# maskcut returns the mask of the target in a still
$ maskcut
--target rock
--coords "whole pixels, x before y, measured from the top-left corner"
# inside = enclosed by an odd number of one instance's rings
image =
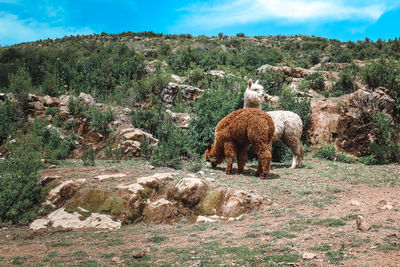
[[[73,99],[76,97],[67,95],[61,95],[59,98],[60,102],[60,105],[63,106],[67,106],[70,98],[72,97]]]
[[[117,186],[117,188],[122,189],[126,189],[131,193],[135,195],[144,195],[146,191],[145,190],[143,186],[137,183],[132,183],[130,184],[122,184]]]
[[[1,101],[5,101],[5,93],[0,93],[0,99]]]
[[[70,213],[66,212],[64,208],[61,208],[48,215],[48,219],[50,220],[50,225],[53,227],[58,227],[70,229],[89,228],[97,228],[113,230],[119,229],[121,226],[121,222],[117,221],[113,221],[109,215],[93,213],[88,217],[84,220],[80,220],[81,216],[78,212]]]
[[[34,102],[39,101],[39,97],[33,94],[29,93],[28,93],[27,97],[27,101],[30,102]]]
[[[212,76],[220,78],[229,77],[234,77],[234,75],[230,73],[226,74],[224,71],[220,70],[212,70],[207,73],[207,74]]]
[[[128,128],[120,130],[120,135],[122,135],[124,139],[128,140],[132,140],[136,141],[141,142],[145,140],[151,144],[157,144],[158,142],[158,140],[153,137],[154,136],[140,129],[134,128]]]
[[[132,252],[131,256],[136,259],[143,258],[145,256],[150,253],[150,248],[146,248],[145,250],[141,250]]]
[[[181,77],[177,75],[173,74],[171,74],[171,78],[173,82],[178,83],[183,83],[186,79],[185,77]]]
[[[115,174],[107,174],[95,176],[94,178],[99,180],[99,181],[112,179],[115,178],[115,179],[120,178],[124,178],[128,175],[121,173],[117,173]]]
[[[219,214],[225,217],[236,217],[244,213],[255,210],[261,205],[262,201],[262,197],[254,194],[245,192],[241,190],[227,189],[226,194],[225,192],[223,203],[219,209],[218,214]]]
[[[140,156],[141,150],[141,143],[138,141],[128,140],[126,140],[122,142],[120,146],[122,149],[124,155],[132,157],[133,156]]]
[[[304,252],[302,256],[303,259],[308,260],[314,259],[316,256],[316,254],[309,252]]]
[[[61,118],[65,118],[64,119],[68,117],[70,113],[69,112],[69,108],[66,106],[60,106],[60,114]]]
[[[42,229],[47,229],[48,225],[49,227],[50,220],[45,218],[46,219],[38,219],[34,221],[30,224],[30,229],[33,229],[31,230],[36,231]]]
[[[148,169],[153,170],[155,169],[155,166],[149,165],[148,164]]]
[[[173,173],[158,173],[151,176],[143,177],[141,177],[137,179],[137,183],[142,185],[146,187],[153,188],[158,188],[163,185],[167,182],[173,180],[173,176],[177,174]]]
[[[60,104],[60,100],[54,97],[52,97],[47,95],[43,97],[44,105],[47,106],[54,107],[58,107]]]
[[[120,258],[118,257],[114,257],[110,260],[115,263],[119,263],[120,262]]]
[[[40,184],[43,185],[44,185],[51,182],[55,180],[58,180],[62,178],[61,176],[55,175],[53,176],[45,176],[40,180]]]
[[[168,65],[168,63],[164,61],[160,62],[162,63],[157,63],[160,61],[158,60],[154,60],[149,62],[148,62],[146,66],[145,65],[145,70],[149,73],[154,73],[156,70],[156,64],[161,64],[160,65],[161,69],[162,72],[166,71],[164,70]]]
[[[185,129],[189,127],[189,123],[191,118],[189,113],[175,113],[167,109],[166,112],[166,113],[170,115],[173,122],[174,122],[181,128],[185,128]]]
[[[390,121],[394,121],[396,115],[393,109],[394,99],[384,92],[387,90],[383,88],[374,92],[363,89],[358,90],[353,93],[334,99],[323,99],[313,98],[311,101],[312,112],[309,123],[309,126],[306,133],[308,141],[312,144],[324,145],[333,143],[342,151],[354,156],[361,157],[369,154],[368,148],[370,143],[377,138],[376,133],[376,129],[371,123],[373,117],[376,112],[384,112]]]
[[[93,97],[91,95],[83,93],[84,92],[81,92],[78,98],[78,101],[85,105],[85,106],[90,107],[95,105],[95,101]]]
[[[41,111],[45,110],[45,106],[40,102],[39,101],[35,101],[33,102],[29,102],[28,105],[29,108],[35,111]]]
[[[53,205],[57,207],[61,206],[64,202],[72,197],[77,191],[81,189],[82,185],[86,180],[84,179],[80,179],[78,180],[69,180],[62,183],[50,191],[46,199]]]
[[[174,104],[176,96],[179,94],[181,95],[184,101],[195,101],[203,91],[202,89],[188,85],[179,84],[170,82],[167,86],[167,87],[162,90],[161,95],[162,101],[165,105],[170,106]]]
[[[368,231],[371,227],[366,221],[364,217],[362,216],[358,216],[356,220],[356,225],[358,230],[364,231]]]
[[[348,202],[349,205],[354,206],[360,206],[360,205],[359,201],[355,200],[350,200],[352,201]]]
[[[180,216],[181,215],[177,203],[169,201],[163,198],[153,202],[152,202],[148,205],[147,205],[143,211],[144,220],[147,222],[158,223],[170,223],[176,221]]]
[[[394,207],[390,204],[387,204],[379,208],[382,210],[392,210],[393,208]]]
[[[212,223],[217,221],[217,220],[209,218],[205,216],[198,216],[196,222],[199,223]]]
[[[182,202],[185,206],[193,207],[200,203],[205,197],[209,188],[205,181],[201,179],[197,178],[184,178],[176,184],[172,190],[169,194],[174,199]]]

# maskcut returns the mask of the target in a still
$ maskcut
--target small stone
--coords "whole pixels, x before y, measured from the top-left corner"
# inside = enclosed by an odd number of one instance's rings
[[[304,258],[302,259],[310,260],[315,258],[316,256],[316,254],[308,252],[304,252],[302,256]]]
[[[358,216],[357,220],[356,218],[356,223],[357,229],[363,231],[367,231],[369,230],[371,226],[368,224],[363,216]]]
[[[349,205],[354,206],[360,206],[360,205],[359,201],[355,200],[352,200],[348,202]]]
[[[197,253],[197,252],[193,250],[189,252],[191,255],[192,253],[192,255]]]
[[[117,263],[120,262],[120,258],[118,257],[113,257],[112,259],[112,263],[113,262]]]
[[[389,204],[387,204],[385,205],[379,209],[383,210],[392,210],[393,208],[393,206]]]
[[[155,169],[155,166],[150,165],[149,164],[148,169],[152,170]]]
[[[148,248],[145,250],[136,251],[132,252],[131,256],[136,259],[142,258],[148,254],[150,253],[150,249]]]
[[[205,172],[204,171],[200,171],[197,173],[201,176],[204,176],[205,174]]]
[[[122,173],[119,173],[115,174],[108,174],[95,176],[94,178],[98,179],[99,181],[106,180],[113,178],[123,178],[127,176],[127,175]]]
[[[197,222],[198,223],[202,222],[200,223],[211,223],[216,222],[216,220],[209,218],[205,216],[198,216],[197,219],[196,223]]]

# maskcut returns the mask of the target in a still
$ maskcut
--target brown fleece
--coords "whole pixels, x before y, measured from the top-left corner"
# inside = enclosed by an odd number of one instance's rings
[[[237,155],[238,167],[239,174],[243,172],[244,167],[247,157],[247,149],[250,144],[253,146],[254,150],[258,157],[259,164],[256,175],[263,179],[269,173],[270,163],[272,156],[271,151],[273,134],[275,129],[274,124],[271,118],[265,111],[255,108],[248,108],[235,111],[223,118],[217,125],[215,132],[215,138],[214,145],[206,150],[205,154],[206,160],[211,162],[214,167],[222,162],[226,156],[227,160],[226,174],[231,174],[233,161]]]

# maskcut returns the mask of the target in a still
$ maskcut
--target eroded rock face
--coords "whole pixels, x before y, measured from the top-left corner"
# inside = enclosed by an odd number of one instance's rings
[[[180,208],[178,203],[173,201],[165,200],[167,199],[162,198],[147,205],[143,212],[144,219],[146,222],[159,223],[169,223],[177,221],[181,216]]]
[[[78,98],[79,99],[77,100],[83,104],[88,107],[93,106],[97,103],[95,102],[94,98],[91,95],[83,93],[84,92],[81,92]]]
[[[355,156],[363,156],[368,154],[368,146],[370,142],[376,138],[376,129],[372,122],[373,115],[377,112],[383,112],[392,122],[395,117],[395,100],[387,94],[387,90],[379,87],[376,91],[370,91],[361,89],[351,94],[340,97],[336,99],[313,99],[311,102],[312,112],[308,129],[307,134],[308,141],[312,144],[317,144],[324,145],[329,143],[333,143],[340,149]]]
[[[59,185],[50,191],[46,199],[50,202],[51,205],[55,207],[59,207],[64,204],[66,200],[70,199],[75,193],[81,189],[83,183],[87,182],[86,181],[85,179],[80,179],[75,181],[69,180],[64,182]]]
[[[204,198],[207,194],[209,187],[204,180],[197,178],[184,178],[175,185],[173,189],[169,193],[171,198],[182,202],[185,206],[193,207],[200,203]]]

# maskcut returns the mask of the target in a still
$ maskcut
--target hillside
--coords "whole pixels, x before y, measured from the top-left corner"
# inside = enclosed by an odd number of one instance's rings
[[[0,48],[0,235],[5,252],[0,252],[0,264],[66,264],[74,262],[84,265],[238,265],[293,264],[297,265],[376,264],[390,265],[398,256],[398,199],[395,195],[398,185],[400,154],[400,40],[344,42],[311,36],[220,36],[215,37],[128,32],[119,34],[73,36]],[[206,148],[215,141],[215,126],[225,116],[243,107],[245,91],[251,78],[263,87],[262,110],[287,110],[298,114],[303,124],[301,142],[305,152],[304,167],[289,169],[292,153],[281,140],[273,144],[271,173],[263,180],[253,176],[257,168],[257,158],[252,146],[248,151],[247,163],[243,174],[238,174],[237,164],[233,164],[233,175],[225,175],[225,162],[214,169],[203,159]],[[15,250],[19,246],[25,247],[23,254]]]

